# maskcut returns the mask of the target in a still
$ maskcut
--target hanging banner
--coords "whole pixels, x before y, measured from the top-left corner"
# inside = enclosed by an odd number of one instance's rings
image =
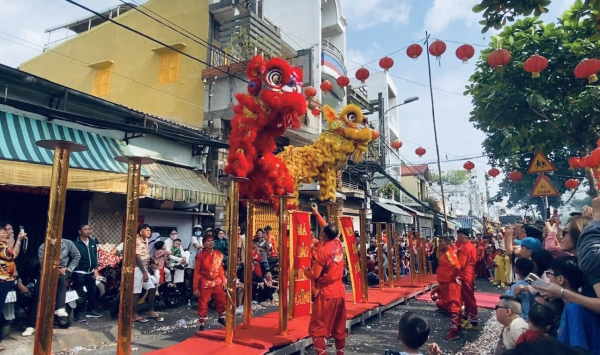
[[[354,299],[354,303],[363,301],[362,288],[362,281],[360,263],[357,247],[352,218],[348,216],[343,216],[339,218],[345,245],[346,258],[350,273],[353,293]]]
[[[293,318],[310,315],[311,307],[311,283],[309,279],[305,277],[303,270],[311,266],[311,258],[310,213],[298,211],[294,211],[290,213],[290,234],[289,238],[290,242],[290,269],[294,271],[290,273],[291,280],[290,285],[291,285],[290,292],[293,296],[291,301],[292,313]]]

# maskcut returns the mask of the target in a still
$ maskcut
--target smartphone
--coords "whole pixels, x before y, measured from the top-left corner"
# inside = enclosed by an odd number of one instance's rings
[[[535,274],[534,273],[530,273],[525,279],[526,282],[530,285],[537,288],[544,289],[546,288],[550,285],[540,278]]]
[[[19,232],[24,234],[25,233],[25,229],[24,226],[19,226],[20,230],[21,231]]]
[[[558,210],[556,209],[554,209],[553,213],[553,217],[556,217],[554,218],[558,217]]]

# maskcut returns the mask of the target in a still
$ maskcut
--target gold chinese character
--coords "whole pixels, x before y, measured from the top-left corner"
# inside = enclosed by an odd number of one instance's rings
[[[294,298],[295,300],[295,305],[303,305],[311,302],[311,295],[310,291],[305,291],[303,288],[300,292],[296,293]]]

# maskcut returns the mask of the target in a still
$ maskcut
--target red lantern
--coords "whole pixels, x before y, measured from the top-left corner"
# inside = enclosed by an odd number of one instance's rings
[[[505,66],[510,62],[511,56],[510,52],[508,50],[504,49],[496,49],[489,55],[488,60],[487,59],[489,65],[493,68],[501,67]]]
[[[586,156],[579,158],[580,166],[583,168],[589,168],[589,156]]]
[[[497,168],[493,168],[489,170],[488,175],[489,175],[493,178],[497,177],[500,173],[500,172]]]
[[[327,93],[331,91],[333,87],[332,84],[328,80],[324,80],[321,84],[320,87],[323,92]]]
[[[573,190],[579,186],[580,184],[581,183],[577,180],[573,179],[570,179],[565,182],[565,186],[571,190]]]
[[[521,180],[523,176],[521,172],[517,171],[512,171],[509,175],[509,179],[516,182]]]
[[[548,64],[548,60],[544,57],[537,54],[534,54],[528,59],[523,63],[523,67],[526,72],[532,73],[532,78],[540,78],[540,72],[547,68]]]
[[[467,63],[467,61],[473,57],[475,52],[473,46],[466,44],[459,46],[456,51],[456,55],[458,59],[462,60],[463,63]]]
[[[446,50],[446,43],[440,40],[435,40],[429,47],[429,53],[437,58],[439,58]]]
[[[470,172],[475,167],[474,163],[470,162],[472,161],[469,161],[465,162],[463,166],[465,169],[466,170]]]
[[[320,116],[321,112],[319,109],[315,108],[311,109],[311,112],[313,116],[318,116],[316,117]]]
[[[426,149],[422,148],[424,147],[420,147],[416,149],[415,152],[419,157],[421,157],[426,153]]]
[[[365,68],[361,68],[357,70],[355,75],[357,79],[363,83],[367,80],[370,74],[369,70]]]
[[[317,93],[316,89],[312,86],[309,86],[305,88],[304,92],[306,96],[310,98],[315,97]]]
[[[575,69],[574,73],[577,78],[583,79],[587,78],[590,84],[598,81],[597,74],[600,70],[600,60],[596,59],[585,59],[580,62]]]
[[[391,142],[391,144],[392,148],[397,149],[401,148],[402,146],[402,142],[399,140],[395,140]]]
[[[380,135],[379,131],[373,129],[371,130],[372,136],[372,140],[378,139]]]
[[[408,56],[414,60],[415,60],[421,55],[423,51],[422,47],[418,44],[412,44],[407,48],[406,53]]]
[[[588,163],[588,167],[591,168],[596,168],[600,167],[600,148],[595,148],[589,156]]]
[[[394,60],[391,58],[387,56],[379,60],[379,65],[386,73],[394,64]]]
[[[582,168],[580,161],[581,160],[577,157],[571,157],[568,159],[568,163],[571,169],[573,170]]]
[[[341,88],[348,86],[350,82],[350,79],[345,75],[340,75],[336,80],[337,83],[339,87],[343,87]]]

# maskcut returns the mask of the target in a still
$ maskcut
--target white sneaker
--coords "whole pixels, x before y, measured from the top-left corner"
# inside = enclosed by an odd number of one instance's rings
[[[59,309],[55,311],[55,315],[59,317],[68,317],[68,314],[64,308],[60,308],[62,309]]]
[[[33,335],[35,331],[35,329],[31,327],[27,327],[23,333],[22,334],[23,337],[25,337]]]

